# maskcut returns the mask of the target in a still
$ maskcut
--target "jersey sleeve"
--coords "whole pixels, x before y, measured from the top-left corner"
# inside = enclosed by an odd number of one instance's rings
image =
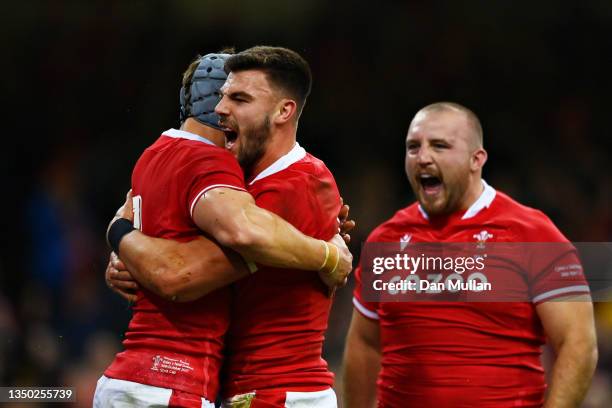
[[[353,304],[356,310],[360,313],[367,318],[374,320],[379,320],[379,316],[378,312],[379,304],[378,302],[371,302],[365,301],[362,295],[363,284],[362,283],[362,269],[359,265],[355,270],[354,277],[355,275],[355,286],[353,294]]]
[[[570,295],[590,294],[590,290],[576,248],[567,239],[545,215],[541,213],[541,218],[534,225],[537,230],[537,242],[529,243],[529,255],[528,278],[531,298],[533,303],[539,303]]]
[[[192,161],[182,174],[192,178],[188,192],[189,215],[193,217],[193,212],[195,205],[200,197],[208,191],[214,188],[222,187],[245,191],[244,178],[242,170],[233,156],[226,151],[219,151],[201,159]]]
[[[355,279],[355,285],[353,293],[353,304],[356,310],[366,317],[373,320],[379,320],[379,310],[380,302],[376,301],[366,301],[364,294],[364,282],[369,282],[373,281],[363,274],[365,273],[374,273],[370,270],[365,272],[361,266],[366,256],[364,246],[362,250],[360,262],[354,273]],[[382,239],[384,234],[383,232],[385,223],[372,231],[368,237],[365,244],[380,242],[385,242],[386,240]]]
[[[589,287],[584,275],[583,268],[575,250],[570,250],[560,254],[558,250],[555,250],[556,254],[550,254],[550,258],[544,254],[542,257],[544,262],[549,264],[539,269],[538,273],[531,277],[530,287],[532,302],[537,304],[557,298],[571,295],[590,294]],[[546,250],[536,252],[547,252]],[[537,267],[533,270],[538,271]],[[536,263],[542,263],[538,260]]]

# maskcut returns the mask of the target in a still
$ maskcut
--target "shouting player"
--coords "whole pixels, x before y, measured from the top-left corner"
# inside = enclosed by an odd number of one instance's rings
[[[219,288],[248,274],[246,266],[239,256],[221,248],[219,244],[234,250],[250,262],[279,267],[275,277],[281,283],[287,274],[295,275],[292,280],[314,282],[318,292],[327,293],[326,286],[320,281],[316,271],[329,283],[342,283],[351,268],[352,257],[340,237],[329,243],[337,231],[338,193],[331,177],[321,163],[310,157],[306,158],[317,181],[307,180],[317,191],[309,197],[313,216],[317,216],[315,226],[304,230],[318,239],[307,237],[277,215],[256,206],[252,195],[245,191],[242,171],[233,155],[225,149],[225,133],[219,129],[217,117],[212,110],[219,99],[218,90],[225,80],[224,63],[230,56],[226,54],[210,54],[195,61],[186,72],[181,93],[183,123],[180,130],[168,130],[142,154],[135,167],[132,178],[134,226],[144,233],[136,232],[128,219],[120,218],[111,223],[108,233],[109,243],[128,265],[148,265],[152,274],[142,286],[163,289],[161,294],[174,298],[181,295],[185,301],[207,294],[204,298],[188,303],[173,302],[148,290],[139,291],[124,344],[125,351],[119,353],[98,383],[93,405],[98,407],[131,406],[212,407],[217,396],[224,338],[229,324],[231,292],[228,287]],[[195,250],[206,275],[205,281],[196,279],[198,295],[174,292],[164,286],[170,281],[168,270],[180,259],[182,265],[187,258],[180,258],[183,248]],[[286,122],[296,125],[297,103],[289,99],[266,119],[281,129]],[[175,251],[168,242],[186,242]],[[155,259],[170,258],[166,263],[154,264]],[[247,139],[251,136],[248,126],[243,135]],[[184,268],[179,271],[190,275],[194,271]],[[202,236],[202,231],[215,241]],[[255,274],[266,274],[263,269]],[[160,282],[154,276],[163,276]],[[306,184],[302,189],[311,191]]]
[[[295,141],[298,121],[311,88],[311,73],[307,62],[296,53],[282,48],[254,47],[233,56],[226,63],[228,79],[222,90],[223,97],[216,110],[227,133],[229,146],[245,170],[248,189],[255,197],[257,204],[280,215],[306,234],[326,240],[333,235],[337,227],[335,215],[340,207],[338,191],[333,177],[323,162],[309,154]],[[236,283],[222,388],[227,407],[278,407],[293,406],[327,408],[336,406],[336,398],[332,389],[333,377],[321,355],[331,302],[320,282],[308,273],[292,273],[267,268]]]
[[[586,392],[595,368],[597,355],[592,303],[575,251],[570,250],[536,270],[516,271],[511,268],[503,270],[507,278],[514,274],[527,302],[369,302],[364,297],[365,270],[357,269],[353,316],[345,350],[343,396],[348,407],[518,407],[578,407]],[[400,243],[404,246],[432,242],[503,242],[542,242],[567,244],[567,240],[542,212],[523,206],[485,183],[480,174],[488,156],[483,148],[481,123],[472,111],[455,103],[437,103],[421,109],[411,122],[406,139],[406,172],[418,202],[401,210],[371,233],[367,242]],[[557,355],[550,374],[551,384],[545,404],[545,377],[540,360],[541,348],[546,338]],[[569,266],[580,272],[571,277],[562,277],[558,272]],[[580,301],[563,301],[561,296],[576,295]]]
[[[222,91],[223,97],[216,109],[227,140],[227,148],[237,157],[247,176],[247,189],[255,198],[257,205],[281,216],[305,234],[322,239],[330,239],[337,231],[340,200],[334,178],[323,162],[307,153],[296,141],[298,120],[311,89],[311,73],[307,62],[295,52],[280,47],[254,47],[227,58],[225,67],[229,74]],[[336,398],[332,389],[333,377],[321,355],[331,302],[327,289],[317,277],[310,272],[258,266],[260,270],[233,285],[233,303],[230,330],[226,339],[226,365],[222,379],[222,389],[227,407],[336,407]],[[194,245],[151,239],[146,245],[149,253],[156,254],[154,258],[164,257],[172,246],[173,258],[201,265],[197,260],[200,250]],[[198,297],[198,281],[204,280],[209,271],[203,268],[192,268],[189,274],[164,269],[167,276],[180,276],[185,291],[191,291]],[[125,262],[141,282],[156,278],[155,265],[141,266],[146,262],[136,257]],[[128,257],[129,246],[138,247],[136,240],[145,237],[129,234],[121,244],[121,257]],[[167,261],[153,259],[161,264]]]

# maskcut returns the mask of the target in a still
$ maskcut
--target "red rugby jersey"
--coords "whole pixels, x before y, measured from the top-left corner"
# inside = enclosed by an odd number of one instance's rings
[[[234,296],[230,329],[227,340],[226,365],[222,381],[223,395],[227,397],[258,390],[291,391],[314,391],[329,388],[333,383],[333,376],[321,356],[324,337],[332,300],[327,297],[327,287],[320,281],[317,272],[279,269],[260,266],[256,273],[234,284]],[[340,197],[334,178],[323,162],[307,153],[297,144],[291,151],[257,176],[247,187],[259,206],[279,215],[305,234],[319,239],[330,240],[338,230],[337,216],[340,206]]]
[[[167,301],[145,290],[139,291],[137,300],[133,306],[133,314],[123,344],[126,351],[120,352],[105,373],[108,377],[179,390],[200,395],[211,401],[215,400],[219,384],[218,379],[222,358],[223,339],[229,323],[230,288],[222,288],[194,302],[178,303]],[[244,190],[243,173],[234,157],[224,149],[216,146],[206,139],[188,132],[172,129],[167,131],[152,145],[146,149],[136,164],[132,177],[132,190],[135,206],[135,224],[141,224],[140,228],[146,235],[183,241],[189,241],[201,234],[191,217],[194,206],[199,197],[209,189],[221,186]]]
[[[414,406],[456,407],[537,407],[543,404],[545,380],[540,360],[541,348],[545,341],[542,325],[535,310],[536,303],[571,294],[590,293],[580,267],[580,273],[567,278],[559,278],[558,271],[568,265],[581,265],[574,250],[553,259],[536,261],[531,269],[526,271],[504,270],[506,277],[516,274],[517,290],[524,290],[524,299],[532,298],[532,302],[367,302],[363,296],[362,285],[366,279],[360,266],[355,272],[356,284],[353,301],[356,309],[368,318],[379,321],[381,338],[382,366],[377,383],[379,407],[405,407],[408,400]],[[474,242],[485,239],[486,243],[503,242],[568,242],[565,238],[543,213],[520,204],[482,182],[486,190],[468,211],[455,214],[442,221],[431,222],[417,203],[401,210],[371,233],[367,242],[394,242],[405,246],[421,242]]]

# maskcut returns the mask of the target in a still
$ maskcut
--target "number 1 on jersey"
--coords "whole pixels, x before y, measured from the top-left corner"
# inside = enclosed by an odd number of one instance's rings
[[[142,197],[139,195],[132,197],[132,201],[134,218],[133,224],[135,228],[141,231],[142,231],[142,217],[141,213],[142,205]]]

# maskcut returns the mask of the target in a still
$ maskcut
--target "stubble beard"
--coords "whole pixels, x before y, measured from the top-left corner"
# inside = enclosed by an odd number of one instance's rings
[[[262,158],[266,150],[270,137],[271,122],[268,116],[266,116],[260,125],[244,133],[241,137],[242,145],[237,155],[237,159],[245,174],[245,178],[249,179],[257,162]]]
[[[429,216],[436,217],[442,217],[447,216],[459,210],[459,205],[469,186],[467,182],[463,182],[450,179],[443,181],[443,189],[441,193],[442,197],[437,197],[434,201],[426,197],[421,184],[416,178],[409,176],[409,182],[413,190],[415,197],[423,209]]]

